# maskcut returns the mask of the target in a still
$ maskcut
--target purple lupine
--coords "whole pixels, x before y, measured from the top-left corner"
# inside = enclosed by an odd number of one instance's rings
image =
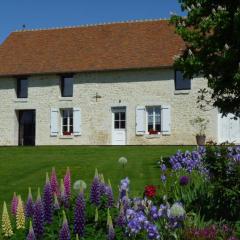
[[[29,191],[27,200],[26,204],[25,213],[27,218],[31,218],[33,215],[34,210],[34,206],[31,190],[31,188],[29,188]]]
[[[84,235],[85,219],[85,210],[86,206],[84,196],[83,190],[82,189],[78,196],[76,200],[76,203],[74,211],[74,233],[77,234],[82,237]]]
[[[125,228],[126,222],[126,220],[123,206],[121,203],[119,214],[116,220],[117,227],[118,226],[123,228],[124,226]]]
[[[92,204],[99,205],[100,201],[100,196],[101,198],[100,191],[100,182],[99,177],[96,169],[95,174],[92,184],[90,192],[90,201]]]
[[[51,178],[50,180],[52,191],[54,194],[55,192],[58,197],[60,195],[59,186],[58,182],[55,168],[52,168]]]
[[[105,191],[106,189],[105,188],[106,186],[103,174],[99,174],[99,178],[100,188],[99,187],[100,191],[100,196],[104,196],[106,192]]]
[[[107,239],[110,240],[114,240],[115,238],[115,231],[114,230],[111,216],[109,214],[108,219],[108,232]]]
[[[16,216],[17,209],[18,203],[18,198],[15,192],[14,192],[11,204],[11,211],[14,217],[15,216]]]
[[[105,187],[105,193],[107,200],[107,208],[109,208],[113,207],[114,203],[113,191],[112,190],[111,185],[109,186],[110,185],[106,186]]]
[[[60,228],[59,236],[59,240],[69,240],[71,239],[70,232],[69,228],[68,223],[65,212],[63,210],[63,222],[61,230]]]
[[[187,176],[181,176],[179,180],[179,184],[182,186],[186,186],[189,182],[189,177]]]
[[[46,175],[46,183],[44,187],[43,195],[43,199],[44,215],[44,221],[48,224],[50,224],[52,222],[53,212],[53,195],[50,182],[49,180],[48,173]]]
[[[34,205],[33,222],[33,227],[36,237],[39,238],[43,235],[44,231],[44,209],[40,194],[40,189],[38,189],[38,196],[36,201]]]
[[[119,198],[120,200],[124,198],[127,194],[129,190],[129,187],[130,181],[126,176],[126,178],[121,180],[119,190]]]
[[[32,226],[32,222],[30,220],[30,225],[28,234],[26,240],[36,240],[35,234]]]
[[[66,175],[64,177],[64,182],[65,194],[68,200],[70,200],[71,194],[71,173],[69,167],[67,167]]]

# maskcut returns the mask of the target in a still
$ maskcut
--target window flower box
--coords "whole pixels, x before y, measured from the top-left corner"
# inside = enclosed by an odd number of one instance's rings
[[[66,131],[62,133],[64,134],[62,135],[67,136],[71,136],[72,134],[72,132]]]
[[[159,131],[155,130],[149,130],[149,135],[155,135],[159,134]]]

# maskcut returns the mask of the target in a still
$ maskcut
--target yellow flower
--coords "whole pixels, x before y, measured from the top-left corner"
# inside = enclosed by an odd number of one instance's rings
[[[4,202],[3,206],[2,221],[2,232],[5,237],[11,237],[13,234],[12,228],[8,212],[6,204],[6,202]]]
[[[21,197],[22,196],[18,196],[18,204],[16,216],[16,223],[17,229],[25,229],[25,217],[23,203]]]

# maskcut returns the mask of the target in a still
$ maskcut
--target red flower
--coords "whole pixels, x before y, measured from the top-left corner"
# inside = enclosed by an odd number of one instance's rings
[[[145,191],[144,192],[145,196],[149,197],[150,198],[154,198],[152,197],[156,196],[156,190],[157,190],[155,186],[151,185],[149,185],[145,187]]]

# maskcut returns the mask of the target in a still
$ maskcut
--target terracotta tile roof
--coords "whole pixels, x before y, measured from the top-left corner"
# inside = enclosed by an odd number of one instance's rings
[[[36,74],[53,73],[64,73],[94,71],[104,71],[111,70],[168,67],[173,65],[173,56],[179,54],[184,45],[183,41],[174,33],[174,29],[167,20],[154,20],[152,21],[145,21],[118,23],[92,26],[73,27],[57,29],[41,30],[28,30],[10,33],[10,35],[0,47],[0,76]]]

